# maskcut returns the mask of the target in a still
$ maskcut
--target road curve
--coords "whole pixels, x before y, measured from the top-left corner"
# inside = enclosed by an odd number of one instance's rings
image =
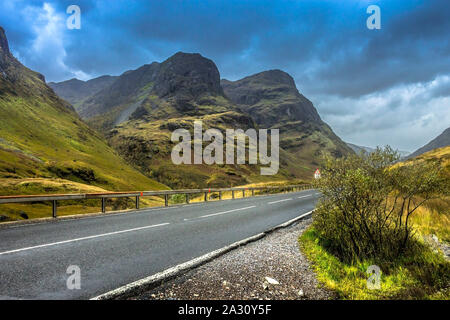
[[[0,229],[0,299],[87,299],[148,276],[266,230],[314,209],[319,194],[314,190],[299,192],[193,204],[165,208],[149,209],[118,214],[17,226]],[[81,289],[67,289],[68,266],[79,266],[81,273]]]

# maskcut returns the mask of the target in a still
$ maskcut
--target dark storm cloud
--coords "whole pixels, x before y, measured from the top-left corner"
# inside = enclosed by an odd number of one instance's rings
[[[71,68],[80,70],[88,74],[119,73],[156,59],[162,60],[179,50],[199,52],[213,59],[219,66],[224,77],[237,78],[261,69],[281,68],[291,72],[305,91],[313,93],[327,93],[345,96],[358,96],[385,89],[400,84],[431,80],[439,74],[447,74],[450,70],[450,48],[448,33],[450,26],[448,3],[444,0],[420,1],[372,1],[382,8],[382,30],[371,31],[365,27],[367,2],[357,1],[227,1],[205,0],[144,1],[48,1],[64,19],[67,6],[76,2],[82,9],[82,30],[64,30],[65,63]],[[20,55],[26,57],[26,46],[32,41],[33,33],[29,31],[32,18],[27,17],[27,23],[18,23],[28,11],[22,9],[27,6],[41,8],[43,1],[17,1],[14,6],[15,15],[1,16]]]
[[[360,131],[371,132],[374,138],[364,135],[373,144],[377,138],[389,140],[411,149],[416,142],[407,142],[408,136],[399,132],[397,141],[391,128],[418,124],[428,126],[426,131],[417,131],[421,139],[433,138],[432,127],[440,131],[444,125],[433,123],[435,118],[425,110],[439,110],[445,114],[440,118],[445,121],[450,118],[448,106],[450,65],[450,7],[447,0],[320,1],[216,0],[129,1],[71,0],[25,1],[17,0],[0,3],[0,24],[5,28],[14,53],[28,66],[44,74],[49,81],[59,81],[74,77],[88,78],[106,74],[118,74],[153,61],[161,61],[178,51],[198,52],[216,62],[223,77],[233,80],[261,71],[276,68],[285,70],[293,76],[299,89],[316,104],[320,113],[344,139],[364,136]],[[80,5],[82,15],[82,30],[69,30],[65,29],[66,7],[72,4]],[[367,7],[376,3],[381,9],[381,30],[366,29]],[[427,87],[428,92],[410,93],[421,87]]]

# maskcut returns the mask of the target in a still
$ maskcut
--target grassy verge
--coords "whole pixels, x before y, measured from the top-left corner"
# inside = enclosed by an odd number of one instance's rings
[[[43,178],[5,179],[0,179],[0,195],[13,195],[18,194],[22,195],[33,194],[59,194],[82,193],[93,193],[110,192],[108,190],[98,187],[63,179]],[[40,203],[8,204],[0,204],[0,222],[52,217],[52,207],[50,202],[38,202]],[[58,216],[92,213],[97,213],[101,211],[101,202],[97,199],[91,200],[70,200],[58,202]],[[135,200],[130,198],[113,198],[106,201],[106,211],[112,211],[130,209],[134,208]],[[159,197],[142,197],[140,202],[141,208],[160,206],[164,205],[164,200]]]
[[[450,244],[450,198],[448,197],[441,199],[435,199],[430,201],[423,206],[418,208],[416,212],[412,216],[412,222],[416,228],[416,230],[422,234],[427,235],[435,234],[440,240]]]
[[[330,253],[313,228],[311,227],[298,239],[302,251],[310,261],[320,283],[324,286],[336,292],[339,299],[446,299],[450,299],[450,262],[446,261],[442,255],[434,252],[423,244],[418,243],[417,250],[407,257],[400,257],[394,261],[358,261],[351,264],[346,264]],[[367,289],[368,274],[365,272],[370,265],[378,265],[382,271],[380,282],[381,288],[374,290]]]
[[[241,188],[264,187],[271,186],[280,187],[280,189],[269,190],[254,190],[255,197],[257,195],[265,195],[274,194],[278,193],[283,192],[281,188],[285,186],[305,184],[309,183],[302,180],[282,180],[280,181],[274,181],[254,183],[237,186],[235,186]],[[245,190],[244,192],[240,191],[234,191],[234,199],[239,199],[239,198],[248,197],[252,196],[252,190]],[[204,202],[204,194],[196,194],[191,196],[190,202]],[[222,199],[224,200],[233,199],[232,191],[223,191],[222,194]],[[208,195],[209,201],[214,200],[219,200],[219,193],[215,192]]]

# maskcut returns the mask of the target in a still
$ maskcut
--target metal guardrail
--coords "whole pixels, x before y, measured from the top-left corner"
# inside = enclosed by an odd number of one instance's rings
[[[302,185],[275,186],[255,187],[245,187],[223,188],[192,189],[174,190],[143,191],[123,192],[94,193],[78,194],[60,194],[38,195],[22,195],[0,196],[0,204],[15,203],[40,202],[52,201],[52,214],[53,218],[57,218],[57,201],[70,200],[101,199],[102,214],[106,212],[106,199],[113,198],[134,197],[136,201],[135,204],[136,209],[139,209],[140,198],[147,196],[164,196],[165,206],[169,206],[169,195],[182,194],[186,194],[186,203],[189,203],[191,194],[197,194],[204,193],[204,201],[208,201],[208,194],[217,193],[219,194],[219,200],[222,200],[222,192],[232,191],[232,199],[235,199],[235,192],[241,191],[244,198],[246,191],[251,191],[251,196],[255,196],[255,191],[279,189],[286,191],[290,190],[297,191],[311,189],[311,185],[307,184]]]

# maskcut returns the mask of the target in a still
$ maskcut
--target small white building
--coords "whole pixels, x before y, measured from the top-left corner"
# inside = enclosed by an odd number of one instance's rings
[[[321,176],[320,170],[318,169],[317,168],[314,174],[314,178],[316,179],[319,179]]]

